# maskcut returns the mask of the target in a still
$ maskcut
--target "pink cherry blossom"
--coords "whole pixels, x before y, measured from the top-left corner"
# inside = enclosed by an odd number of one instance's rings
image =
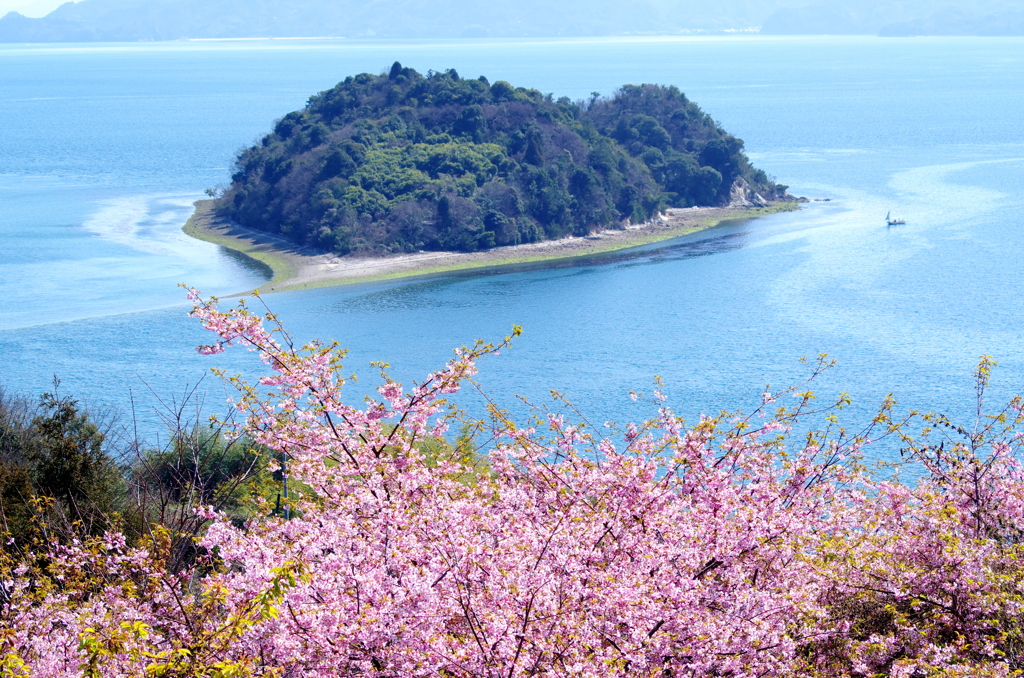
[[[476,426],[480,463],[437,440],[456,420],[445,399],[477,371],[477,363],[509,342],[459,349],[447,365],[408,388],[385,377],[377,399],[353,406],[342,397],[341,353],[334,344],[313,343],[297,350],[285,333],[243,307],[224,312],[192,290],[193,315],[218,336],[205,354],[236,344],[256,350],[272,373],[254,386],[234,380],[249,436],[285,457],[293,518],[261,515],[240,526],[202,506],[196,510],[211,523],[200,541],[206,555],[189,571],[169,574],[161,565],[159,536],[135,549],[115,534],[75,546],[53,546],[47,555],[2,573],[4,675],[75,676],[503,676],[752,676],[1011,676],[1020,673],[1024,603],[1024,471],[1019,460],[1021,401],[967,429],[926,414],[927,432],[915,438],[887,400],[872,425],[854,436],[837,426],[834,414],[848,399],[818,408],[810,391],[792,389],[793,405],[767,412],[785,391],[765,392],[759,410],[727,419],[702,418],[692,429],[660,404],[651,420],[627,424],[621,439],[552,413],[543,431],[515,424],[497,405]],[[863,470],[864,455],[882,438],[899,439],[921,479],[911,484],[871,476]],[[984,359],[978,373],[980,401],[988,373]],[[796,436],[807,424],[817,416],[823,428]]]

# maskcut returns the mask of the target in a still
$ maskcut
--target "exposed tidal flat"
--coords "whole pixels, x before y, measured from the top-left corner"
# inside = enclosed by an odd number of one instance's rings
[[[746,219],[799,209],[798,201],[780,201],[763,207],[741,206],[670,209],[657,218],[645,223],[597,232],[587,237],[573,237],[496,248],[478,252],[422,251],[417,253],[376,256],[336,256],[305,249],[272,234],[248,228],[216,214],[212,200],[195,202],[196,210],[182,228],[187,235],[237,251],[269,269],[270,279],[256,290],[260,292],[283,292],[350,284],[365,283],[483,269],[499,273],[503,268],[560,263],[665,241],[716,226],[728,220]]]
[[[205,374],[212,365],[253,378],[265,369],[243,351],[202,358],[193,349],[210,338],[188,317],[178,281],[221,296],[265,285],[269,272],[180,232],[205,188],[228,182],[234,153],[271,128],[274,120],[351,73],[384,71],[395,60],[422,70],[455,68],[468,77],[484,74],[578,99],[628,83],[673,83],[745,142],[754,163],[788,185],[792,194],[832,198],[797,211],[723,223],[687,235],[606,255],[294,291],[265,298],[297,339],[336,339],[351,350],[346,364],[365,378],[349,388],[354,403],[375,386],[368,362],[388,360],[392,374],[408,384],[439,367],[459,344],[504,336],[514,323],[525,327],[512,349],[481,365],[481,387],[502,404],[515,405],[514,393],[543,405],[550,388],[565,392],[593,421],[639,419],[651,411],[626,396],[660,374],[668,386],[669,404],[691,421],[701,414],[753,406],[767,382],[775,387],[797,382],[804,374],[796,358],[828,352],[840,365],[814,386],[823,396],[845,390],[855,398],[843,421],[862,419],[891,391],[904,407],[971,416],[971,370],[982,353],[996,357],[992,402],[1024,389],[1024,311],[1019,300],[1024,252],[1020,182],[1024,165],[1024,42],[1015,39],[724,38],[525,41],[192,43],[143,45],[13,46],[0,48],[0,111],[7,126],[0,150],[4,265],[0,271],[0,345],[6,360],[3,387],[30,395],[44,392],[57,372],[64,389],[97,409],[114,407],[155,435],[162,426],[152,406],[179,399],[201,378],[206,411],[220,411],[226,389]],[[890,210],[908,224],[888,229],[882,218]]]

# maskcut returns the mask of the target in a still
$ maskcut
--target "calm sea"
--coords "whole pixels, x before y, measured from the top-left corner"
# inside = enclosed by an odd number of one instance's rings
[[[595,422],[643,417],[651,410],[628,399],[628,390],[648,391],[654,373],[666,380],[674,409],[688,417],[753,406],[767,383],[775,388],[799,381],[806,372],[797,359],[828,352],[840,365],[815,387],[825,397],[845,390],[856,399],[850,422],[860,421],[891,391],[905,408],[938,409],[966,417],[972,410],[971,371],[982,353],[997,357],[992,403],[1024,389],[1024,226],[1021,222],[1024,157],[1024,39],[741,38],[737,37],[485,42],[256,41],[0,47],[0,349],[5,363],[0,382],[6,390],[33,396],[48,388],[54,374],[91,408],[135,412],[143,433],[157,435],[161,414],[181,403],[198,382],[208,412],[220,410],[226,389],[206,372],[213,365],[256,376],[261,366],[245,351],[207,359],[193,353],[205,334],[187,317],[178,281],[221,296],[252,287],[263,278],[227,252],[180,234],[192,201],[229,178],[233,154],[269,129],[273,121],[350,74],[382,71],[398,60],[421,71],[455,68],[465,77],[483,75],[577,99],[644,82],[676,85],[745,143],[752,160],[800,195],[824,199],[796,212],[728,225],[660,246],[572,266],[461,275],[267,296],[266,301],[300,340],[332,337],[351,349],[348,366],[364,376],[350,391],[355,401],[375,384],[369,361],[387,360],[396,376],[409,382],[442,365],[455,347],[478,338],[499,339],[516,323],[526,330],[513,349],[483,363],[479,381],[488,394],[516,409],[515,393],[547,406],[549,388],[563,391]],[[909,222],[888,228],[882,219],[888,210]]]

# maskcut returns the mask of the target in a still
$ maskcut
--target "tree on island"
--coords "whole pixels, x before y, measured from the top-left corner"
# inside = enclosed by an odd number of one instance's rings
[[[287,114],[260,143],[239,153],[231,185],[218,202],[221,212],[246,226],[275,233],[303,245],[344,255],[350,252],[406,252],[427,249],[475,250],[575,235],[649,220],[665,208],[726,204],[737,180],[767,200],[788,198],[785,189],[747,161],[741,140],[729,135],[675,87],[625,86],[611,98],[577,102],[483,78],[463,79],[454,69],[422,75],[396,62],[387,74],[354,76],[310,98],[307,108]]]

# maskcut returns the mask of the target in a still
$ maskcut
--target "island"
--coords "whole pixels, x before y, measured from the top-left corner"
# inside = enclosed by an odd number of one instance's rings
[[[260,142],[238,153],[231,185],[209,201],[201,201],[185,232],[239,250],[268,265],[274,274],[265,291],[578,256],[674,237],[726,219],[794,208],[796,203],[785,187],[749,163],[741,140],[731,135],[674,86],[625,85],[610,97],[577,102],[483,77],[465,80],[454,70],[421,74],[396,62],[388,73],[356,75],[310,98],[306,108],[286,114]]]

